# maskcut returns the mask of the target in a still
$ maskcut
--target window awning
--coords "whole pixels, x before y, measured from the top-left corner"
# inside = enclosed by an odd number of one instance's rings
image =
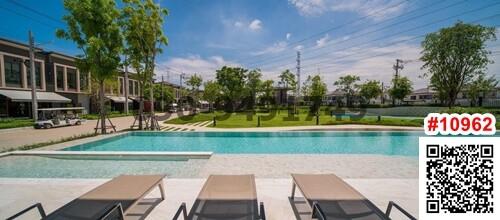
[[[106,98],[111,100],[112,101],[116,103],[124,103],[125,101],[125,97],[121,96],[106,96]],[[130,98],[129,96],[129,100],[133,100]]]
[[[0,95],[2,95],[8,98],[13,102],[30,102],[32,101],[31,96],[31,91],[25,90],[27,91],[19,90],[0,90]],[[68,103],[72,100],[53,92],[38,92],[37,90],[37,102],[49,102],[64,103]]]

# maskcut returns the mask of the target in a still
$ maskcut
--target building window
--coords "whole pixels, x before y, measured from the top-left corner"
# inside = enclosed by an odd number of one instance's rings
[[[133,89],[134,85],[134,81],[130,80],[129,79],[128,88],[129,86],[128,90],[128,94],[130,95],[134,95],[134,91]]]
[[[139,94],[139,83],[136,81],[134,81],[134,95],[138,96]]]
[[[124,80],[123,78],[119,78],[119,93],[120,95],[124,95]]]
[[[4,56],[4,62],[5,82],[7,87],[14,87],[21,88],[23,87],[22,74],[22,59],[8,56]]]
[[[77,89],[77,73],[76,69],[67,68],[66,70],[67,72],[67,86],[69,91],[76,91]]]
[[[63,91],[64,89],[64,67],[60,66],[57,66],[56,69],[56,80],[57,78],[56,86],[57,90],[59,90]]]
[[[416,100],[416,96],[411,96],[410,99],[412,100]]]
[[[41,88],[41,74],[42,66],[40,62],[35,62],[35,72],[36,88],[39,89]],[[29,88],[31,88],[31,76],[30,67],[27,67],[27,83]]]
[[[80,72],[80,91],[88,91],[88,73],[84,73]]]

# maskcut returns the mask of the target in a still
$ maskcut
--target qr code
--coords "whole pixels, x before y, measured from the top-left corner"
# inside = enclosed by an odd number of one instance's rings
[[[426,209],[427,213],[493,213],[493,145],[471,144],[455,146],[426,144]]]

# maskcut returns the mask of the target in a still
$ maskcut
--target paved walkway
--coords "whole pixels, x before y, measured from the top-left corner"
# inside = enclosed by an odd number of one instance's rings
[[[0,130],[0,151],[2,151],[11,148],[34,144],[60,140],[64,138],[81,135],[94,133],[94,130],[97,120],[88,120],[87,122],[79,126],[72,126],[47,129],[35,129],[31,127],[8,129],[4,129]],[[132,116],[127,117],[111,118],[112,123],[116,126],[117,131],[125,130],[130,128],[134,121],[134,117]],[[159,114],[158,118],[166,117],[165,114]],[[177,114],[172,114],[169,118],[176,118]]]

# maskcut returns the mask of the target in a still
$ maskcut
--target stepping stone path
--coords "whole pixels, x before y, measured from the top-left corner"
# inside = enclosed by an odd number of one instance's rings
[[[208,126],[212,125],[213,121],[201,121],[203,122],[199,122],[189,123],[181,125],[171,124],[167,124],[160,129],[161,131],[174,132],[194,131],[199,130],[199,128],[207,127]]]

